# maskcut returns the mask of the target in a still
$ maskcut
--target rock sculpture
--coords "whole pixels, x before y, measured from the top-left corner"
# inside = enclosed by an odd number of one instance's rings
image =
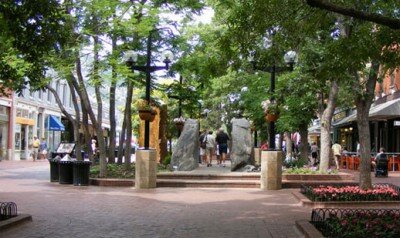
[[[232,131],[231,136],[232,142],[230,155],[231,163],[231,171],[238,171],[247,165],[255,164],[251,160],[252,145],[251,130],[250,122],[243,118],[238,119],[234,118],[231,120],[232,126]]]

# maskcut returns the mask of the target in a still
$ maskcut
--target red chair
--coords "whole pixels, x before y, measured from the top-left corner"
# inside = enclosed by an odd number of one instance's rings
[[[347,169],[347,157],[349,156],[343,155],[342,154],[340,161],[340,168],[343,169]]]
[[[354,157],[352,156],[348,156],[347,158],[346,156],[347,169],[352,170],[354,170]]]
[[[388,171],[399,171],[400,167],[400,157],[398,156],[390,156],[388,164]]]
[[[360,163],[360,157],[354,157],[354,170],[358,170]]]

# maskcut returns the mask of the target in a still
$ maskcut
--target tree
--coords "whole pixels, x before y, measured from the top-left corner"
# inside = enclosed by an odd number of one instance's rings
[[[332,3],[325,0],[305,0],[309,6],[325,10],[331,12],[339,13],[345,16],[356,18],[362,20],[373,22],[382,25],[386,26],[395,30],[400,30],[400,21],[397,10],[398,10],[398,5],[396,8],[397,1],[386,1],[383,3],[378,1],[372,1],[369,6],[359,4],[359,6],[362,10],[357,9],[356,7],[348,6],[340,6],[339,3]],[[387,11],[382,11],[378,13],[379,11],[375,12],[371,12],[372,9],[377,6],[381,6],[384,5],[388,6]],[[386,16],[383,14],[387,14]]]
[[[30,88],[37,89],[43,87],[43,82],[46,82],[44,73],[48,62],[45,57],[55,48],[66,39],[69,33],[65,26],[66,20],[60,2],[56,0],[31,0],[23,1],[5,0],[0,2],[0,77],[3,90],[7,88],[20,92],[29,84]]]

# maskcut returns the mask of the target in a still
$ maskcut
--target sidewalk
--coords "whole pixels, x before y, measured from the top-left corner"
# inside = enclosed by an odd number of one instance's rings
[[[49,182],[49,166],[47,161],[23,161],[19,162],[1,161],[0,166],[0,201],[16,201],[20,213],[27,213],[32,215],[33,221],[5,231],[0,236],[12,238],[29,237],[301,237],[294,225],[295,220],[310,219],[311,209],[301,207],[291,194],[291,189],[264,192],[257,189],[221,189],[179,188],[161,188],[146,190],[137,190],[133,188],[109,187],[79,187]]]

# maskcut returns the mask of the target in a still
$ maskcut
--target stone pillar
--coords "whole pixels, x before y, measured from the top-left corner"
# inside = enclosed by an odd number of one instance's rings
[[[261,149],[259,148],[253,148],[254,152],[254,156],[255,166],[260,166],[261,164]]]
[[[278,190],[282,188],[282,152],[280,151],[262,151],[261,154],[261,174],[260,178],[261,190]]]
[[[157,174],[156,168],[157,164],[156,155],[156,150],[152,149],[148,150],[139,150],[136,152],[136,156],[135,179],[135,187],[138,189],[143,189],[156,188],[156,178],[157,180],[156,172]]]

